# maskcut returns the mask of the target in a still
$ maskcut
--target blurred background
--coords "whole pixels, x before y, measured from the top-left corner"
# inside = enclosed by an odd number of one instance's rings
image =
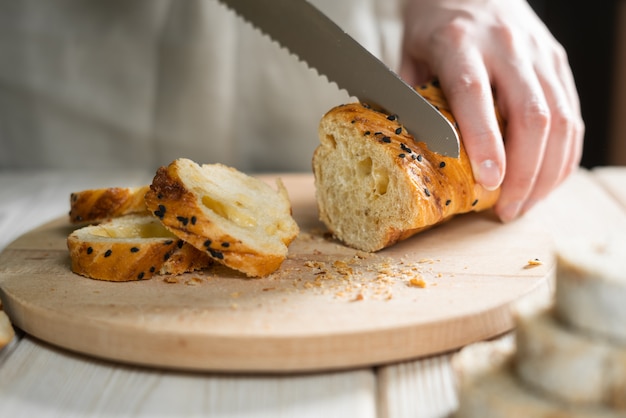
[[[310,170],[311,155],[317,144],[317,123],[324,112],[350,98],[236,18],[214,0],[53,0],[0,0],[0,170],[51,168],[97,169],[123,168],[152,169],[183,156],[202,162],[221,162],[249,172]],[[586,133],[582,165],[589,168],[610,164],[626,165],[626,81],[622,75],[626,73],[626,0],[528,0],[567,51],[580,95]],[[310,0],[372,52],[394,69],[398,62],[398,44],[401,33],[399,0]]]
[[[591,2],[579,0],[528,0],[531,5],[561,43],[566,48],[580,95],[582,112],[586,125],[586,130],[583,165],[587,167],[611,164],[626,165],[626,80],[624,76],[626,72],[626,0],[600,0]]]

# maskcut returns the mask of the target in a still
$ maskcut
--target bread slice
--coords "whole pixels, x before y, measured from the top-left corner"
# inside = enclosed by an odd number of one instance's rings
[[[515,370],[520,379],[529,386],[557,400],[575,405],[597,405],[604,404],[609,407],[626,411],[626,348],[610,343],[602,338],[592,337],[562,325],[554,319],[551,311],[532,316],[519,318],[517,322],[516,335],[517,351],[515,359]]]
[[[211,256],[215,260],[229,267],[240,271],[251,277],[265,276],[277,270],[287,256],[288,246],[300,231],[291,214],[291,204],[283,184],[277,180],[277,191],[264,182],[222,164],[207,164],[201,166],[188,159],[181,158],[174,161],[168,166],[159,168],[145,198],[147,207],[175,235]]]
[[[555,311],[560,320],[592,335],[600,335],[626,346],[626,243],[624,239],[626,231],[616,231],[614,236],[600,243],[572,240],[566,243],[558,242],[557,275],[555,298]]]
[[[213,262],[205,253],[182,241],[164,227],[157,218],[150,215],[125,215],[97,225],[85,226],[74,231],[67,237],[72,272],[95,279],[110,281],[127,281],[148,279],[157,274],[179,274],[207,267]]]
[[[509,369],[504,368],[485,374],[459,390],[459,405],[454,417],[459,418],[561,418],[616,418],[622,416],[619,412],[599,407],[580,407],[558,402],[544,397],[540,394],[528,389],[516,379]]]
[[[321,120],[319,127],[320,144],[314,153],[313,162],[317,200],[320,218],[335,236],[349,246],[365,251],[377,251],[444,221],[457,214],[487,209],[494,205],[499,195],[499,190],[489,191],[478,185],[474,179],[470,163],[461,140],[460,158],[445,157],[430,151],[425,144],[409,134],[395,117],[374,110],[363,104],[354,103],[333,108]],[[428,100],[455,126],[457,126],[441,90],[435,82],[417,90]]]
[[[72,193],[70,197],[70,210],[69,214],[70,222],[74,224],[87,223],[95,223],[104,221],[112,218],[130,214],[147,214],[148,212],[145,206],[144,195],[149,189],[149,185],[139,187],[117,187],[85,190],[78,192]]]
[[[0,306],[0,350],[7,345],[14,339],[15,333],[13,328],[8,317],[2,309],[1,303]]]

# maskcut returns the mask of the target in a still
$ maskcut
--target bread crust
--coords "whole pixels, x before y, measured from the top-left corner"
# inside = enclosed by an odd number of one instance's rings
[[[144,197],[145,193],[149,190],[149,185],[138,187],[116,187],[84,190],[70,194],[70,209],[69,214],[70,222],[74,224],[93,223],[101,222],[113,218],[130,214],[147,214],[148,212],[145,206]]]
[[[459,158],[445,157],[430,151],[425,143],[417,141],[399,122],[395,116],[379,112],[359,103],[353,103],[332,108],[321,120],[319,130],[320,144],[314,153],[313,160],[317,200],[320,218],[337,238],[352,247],[366,251],[377,251],[443,222],[457,214],[488,209],[494,205],[499,195],[499,190],[489,191],[476,183],[466,151],[461,139]],[[435,82],[418,88],[419,92],[430,102],[456,127],[456,122],[440,89]]]
[[[150,215],[125,215],[106,222],[77,229],[68,236],[67,241],[71,262],[71,271],[90,278],[107,281],[122,281],[145,280],[159,274],[176,275],[208,267],[213,261],[203,252],[177,238],[163,227],[157,219]],[[150,231],[150,237],[143,231]]]
[[[165,167],[159,168],[148,192],[145,197],[146,205],[149,209],[172,233],[207,254],[215,260],[231,268],[242,272],[251,277],[265,276],[277,270],[287,256],[287,247],[299,232],[298,226],[291,216],[291,206],[283,185],[278,181],[278,192],[259,180],[239,172],[233,168],[218,164],[200,166],[192,161],[182,158]],[[231,189],[238,190],[242,201],[217,196],[218,205],[224,205],[224,210],[240,211],[242,217],[253,218],[252,223],[267,218],[268,224],[265,228],[274,228],[269,232],[242,225],[240,221],[209,207],[220,187],[210,178],[212,174],[223,175],[227,179],[234,182]],[[244,203],[246,193],[256,189],[263,198]]]

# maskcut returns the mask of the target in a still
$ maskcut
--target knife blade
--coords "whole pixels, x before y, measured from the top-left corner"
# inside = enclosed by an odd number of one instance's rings
[[[383,109],[391,114],[395,114],[407,130],[419,141],[425,142],[431,150],[445,156],[459,157],[459,138],[455,129],[446,118],[388,67],[350,36],[317,8],[305,0],[219,0],[242,18],[269,36],[303,61],[363,103]]]

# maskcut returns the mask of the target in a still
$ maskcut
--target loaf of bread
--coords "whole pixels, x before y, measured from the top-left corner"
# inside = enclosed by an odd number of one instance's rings
[[[520,379],[528,386],[541,393],[558,401],[574,405],[604,405],[617,410],[626,411],[626,347],[613,344],[604,339],[590,336],[563,325],[555,319],[551,311],[517,319],[516,340],[517,346],[515,370]]]
[[[71,233],[67,239],[71,262],[72,272],[95,279],[110,281],[127,281],[148,279],[157,274],[170,274],[174,275],[208,267],[213,261],[205,253],[182,241],[164,227],[156,217],[149,215],[128,215],[117,217],[105,222],[80,228]]]
[[[476,183],[468,157],[461,141],[459,158],[445,157],[430,151],[425,144],[409,134],[396,117],[376,111],[363,104],[353,103],[332,108],[321,120],[319,127],[320,144],[313,154],[313,165],[319,216],[334,236],[349,246],[365,251],[377,251],[444,221],[455,215],[471,211],[479,211],[492,207],[499,196],[499,190],[488,191]],[[437,108],[456,127],[456,123],[437,82],[420,87],[418,91]]]
[[[78,192],[72,193],[70,197],[70,209],[69,214],[70,222],[75,224],[86,223],[98,223],[112,218],[130,214],[148,213],[146,208],[144,198],[145,194],[149,189],[148,185],[140,187],[127,187],[129,188],[117,187],[85,190]]]
[[[190,160],[182,158],[176,160],[166,167],[159,168],[145,198],[148,209],[176,236],[206,253],[215,260],[250,277],[266,276],[278,269],[287,256],[288,246],[299,233],[299,229],[291,214],[291,204],[285,188],[281,182],[277,180],[277,190],[260,180],[242,173],[231,167],[219,164],[207,164],[201,166]]]

